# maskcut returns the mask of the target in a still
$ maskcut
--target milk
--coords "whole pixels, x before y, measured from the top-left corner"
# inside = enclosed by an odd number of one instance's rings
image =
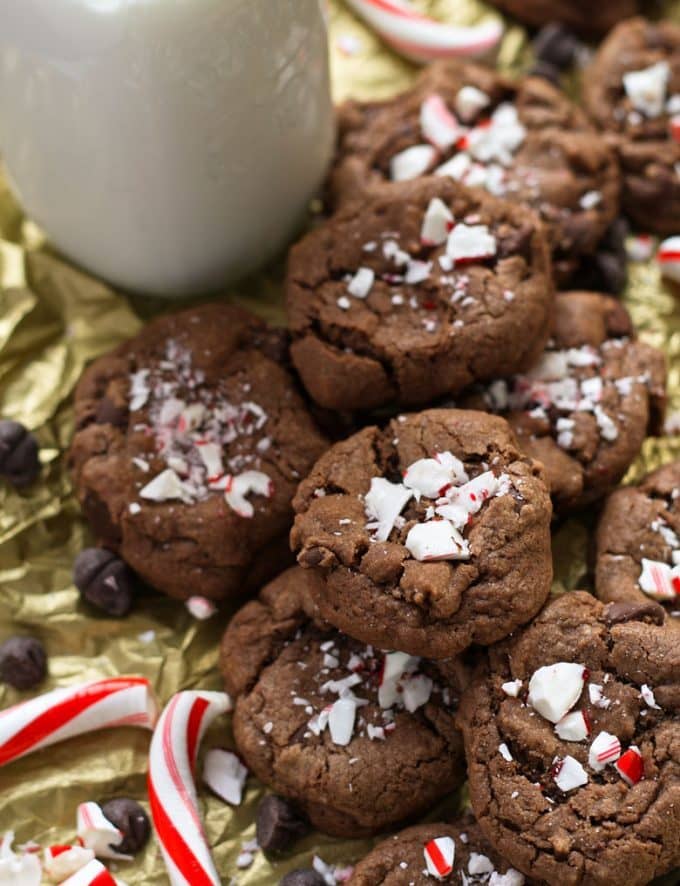
[[[7,0],[0,16],[0,148],[13,187],[28,214],[37,221],[66,256],[123,288],[169,296],[216,289],[263,263],[288,243],[325,172],[333,146],[333,114],[329,91],[325,25],[318,0]]]

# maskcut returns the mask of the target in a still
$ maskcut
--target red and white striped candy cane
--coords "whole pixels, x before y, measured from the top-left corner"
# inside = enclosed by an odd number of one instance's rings
[[[129,725],[153,729],[158,716],[158,707],[149,680],[139,677],[114,677],[54,690],[0,712],[0,766],[30,753],[74,736],[106,728]]]
[[[424,63],[441,58],[476,56],[486,54],[496,47],[503,33],[503,25],[496,20],[473,26],[457,26],[443,23],[421,14],[406,0],[346,0],[347,4],[395,50],[413,61]]]
[[[148,789],[153,822],[172,886],[220,886],[221,881],[216,871],[197,808],[197,798],[193,774],[198,749],[204,732],[215,719],[232,708],[231,700],[226,693],[193,691],[183,691],[173,697],[163,711],[152,739],[149,762]]]
[[[67,879],[61,882],[60,886],[117,886],[117,882],[104,865],[95,858]]]

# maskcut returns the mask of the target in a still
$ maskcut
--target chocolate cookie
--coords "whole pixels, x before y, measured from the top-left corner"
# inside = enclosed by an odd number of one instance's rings
[[[437,665],[400,653],[385,653],[350,639],[321,621],[315,613],[310,586],[319,580],[315,575],[295,567],[282,574],[263,590],[257,600],[247,603],[232,619],[221,645],[221,668],[227,690],[236,698],[233,729],[239,751],[250,770],[279,794],[293,801],[320,831],[346,837],[371,834],[423,813],[464,779],[461,738],[453,723],[458,691],[464,680],[463,666],[455,660]]]
[[[513,16],[523,23],[535,27],[540,27],[551,22],[559,22],[587,36],[593,37],[604,33],[623,19],[636,14],[639,8],[638,0],[606,0],[594,3],[587,0],[490,0],[496,7]]]
[[[523,449],[544,465],[555,509],[562,513],[579,508],[601,497],[617,484],[639,452],[645,438],[662,424],[665,400],[665,361],[662,353],[651,346],[632,340],[634,332],[628,312],[615,298],[591,292],[570,292],[557,294],[554,334],[538,363],[527,373],[497,381],[460,399],[461,405],[487,409],[504,415],[516,433]]]
[[[605,40],[584,76],[583,98],[586,109],[596,124],[610,136],[609,142],[617,149],[623,176],[622,206],[632,220],[645,231],[674,234],[680,229],[680,81],[680,26],[666,21],[652,23],[641,17],[620,23]]]
[[[514,81],[485,66],[454,60],[428,66],[410,91],[384,102],[348,103],[340,111],[340,137],[335,168],[331,176],[331,188],[337,203],[391,181],[408,179],[427,174],[449,177],[467,185],[485,187],[493,194],[533,208],[545,223],[559,276],[564,277],[578,255],[592,253],[618,209],[620,177],[614,153],[588,121],[586,117],[558,88],[537,75]]]
[[[656,602],[666,610],[668,624],[680,631],[680,461],[674,461],[647,475],[639,485],[620,488],[607,499],[598,524],[595,579],[597,596],[604,601],[645,606]]]
[[[463,697],[459,718],[464,734],[472,806],[485,836],[508,861],[526,874],[549,884],[601,886],[640,886],[680,864],[680,653],[675,632],[652,622],[647,615],[634,611],[621,615],[619,604],[604,605],[585,592],[570,592],[555,600],[525,629],[514,638],[489,649],[487,661]]]
[[[286,287],[288,318],[293,338],[291,356],[309,393],[321,406],[338,410],[371,409],[396,400],[404,404],[424,404],[441,395],[458,391],[473,381],[520,370],[533,362],[546,341],[553,298],[547,245],[537,219],[524,208],[467,189],[450,179],[432,177],[383,189],[382,193],[348,205],[291,249]]]
[[[317,463],[300,486],[293,504],[297,515],[290,539],[300,564],[315,571],[320,580],[309,588],[321,615],[339,629],[367,643],[437,659],[455,655],[473,643],[489,644],[503,637],[535,615],[548,596],[552,575],[549,527],[552,509],[540,466],[522,453],[505,420],[477,411],[431,410],[414,415],[397,417],[383,431],[371,426],[331,448]]]
[[[361,861],[357,864],[349,881],[349,886],[431,886],[433,881],[468,886],[522,886],[528,882],[523,875],[502,859],[489,844],[472,816],[467,816],[454,823],[430,823],[409,828],[382,841]]]
[[[158,318],[136,337],[89,366],[77,388],[75,401],[77,429],[69,456],[78,498],[96,536],[108,548],[120,554],[140,576],[158,589],[181,599],[197,593],[216,599],[236,594],[245,584],[282,566],[275,555],[257,558],[263,550],[285,552],[283,540],[292,519],[290,502],[297,483],[327,445],[308,414],[289,373],[276,362],[280,353],[278,335],[253,315],[233,306],[217,303]]]

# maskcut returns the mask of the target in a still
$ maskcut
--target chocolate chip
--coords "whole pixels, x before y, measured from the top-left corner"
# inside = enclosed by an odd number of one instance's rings
[[[538,33],[534,39],[532,45],[536,58],[540,61],[549,63],[559,70],[563,70],[571,66],[574,62],[578,53],[584,44],[565,26],[557,22],[553,22],[544,26]]]
[[[18,488],[25,487],[34,481],[40,470],[40,464],[38,456],[39,447],[35,438],[22,424],[9,420],[0,420],[0,474],[14,486]]]
[[[279,886],[325,886],[325,881],[323,877],[313,869],[298,869],[287,874],[279,881]]]
[[[616,602],[606,605],[603,611],[603,620],[610,626],[632,621],[643,621],[647,619],[657,625],[663,625],[665,618],[665,611],[661,605],[652,601],[647,602]]]
[[[256,819],[256,833],[257,841],[261,849],[266,852],[279,852],[285,850],[308,831],[307,824],[298,814],[294,807],[286,799],[273,795],[268,795],[263,798],[258,807]]]
[[[116,851],[124,854],[133,855],[140,851],[149,839],[150,833],[150,823],[147,814],[140,804],[129,798],[116,798],[109,801],[102,806],[103,815],[124,834],[122,842],[114,847]]]
[[[561,88],[561,74],[560,69],[553,64],[544,60],[538,59],[528,72],[529,76],[538,76],[550,82],[554,85]]]
[[[96,422],[99,424],[109,424],[121,428],[127,424],[128,411],[126,407],[117,405],[109,397],[104,397],[98,404],[96,412]]]
[[[0,647],[0,680],[17,689],[27,690],[35,687],[43,680],[47,672],[47,657],[43,646],[40,641],[35,638],[27,636],[14,636],[5,641]]]
[[[135,575],[126,564],[112,552],[102,548],[86,548],[78,555],[74,564],[74,582],[85,600],[110,615],[118,617],[126,615],[131,608],[135,587]]]

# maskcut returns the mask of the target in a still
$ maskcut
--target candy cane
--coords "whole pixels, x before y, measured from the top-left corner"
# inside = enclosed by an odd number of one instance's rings
[[[347,4],[377,32],[385,42],[402,55],[416,62],[423,63],[439,58],[482,55],[494,48],[501,39],[503,28],[499,21],[494,21],[474,26],[458,26],[444,24],[417,12],[407,0],[346,0]]]
[[[186,691],[175,694],[162,713],[152,739],[149,762],[148,788],[152,817],[172,886],[220,886],[220,882],[197,810],[197,797],[193,776],[193,772],[199,745],[205,731],[215,718],[232,709],[231,699],[226,693]]]
[[[680,282],[680,236],[676,235],[668,238],[660,244],[656,257],[663,276],[676,282]]]
[[[25,755],[74,736],[106,728],[129,725],[153,729],[158,716],[158,707],[148,679],[139,677],[118,677],[84,683],[73,687],[57,689],[0,712],[0,766]]]
[[[67,879],[62,882],[60,886],[117,886],[117,882],[104,865],[95,858]]]

